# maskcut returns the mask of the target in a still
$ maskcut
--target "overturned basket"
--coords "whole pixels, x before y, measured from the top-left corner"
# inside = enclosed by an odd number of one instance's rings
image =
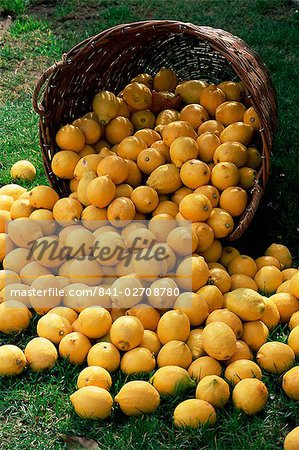
[[[50,182],[61,196],[69,195],[68,183],[56,177],[51,170],[51,159],[58,150],[55,140],[56,133],[61,126],[90,111],[92,99],[96,92],[105,89],[119,92],[136,74],[145,72],[153,74],[163,66],[172,68],[181,80],[204,78],[208,82],[218,83],[227,80],[241,80],[246,88],[246,101],[254,107],[260,119],[261,127],[260,133],[262,144],[262,165],[251,193],[251,200],[233,232],[227,238],[232,241],[239,238],[249,225],[257,209],[268,179],[270,167],[270,154],[277,117],[275,93],[267,70],[257,54],[253,51],[240,39],[223,30],[197,26],[175,21],[146,21],[116,26],[82,42],[64,55],[62,60],[48,69],[37,82],[33,97],[33,105],[40,118],[40,140],[45,168]]]

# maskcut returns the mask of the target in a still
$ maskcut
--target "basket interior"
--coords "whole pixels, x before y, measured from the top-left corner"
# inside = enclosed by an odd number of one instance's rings
[[[137,74],[141,72],[146,72],[152,75],[156,73],[162,66],[172,68],[178,76],[180,80],[197,79],[203,79],[207,81],[216,83],[228,79],[237,78],[230,64],[219,52],[213,50],[209,43],[184,34],[170,34],[165,40],[165,36],[150,41],[138,48],[130,47],[126,49],[126,55],[129,62],[118,68],[117,61],[114,62],[115,77],[112,73],[108,82],[109,88],[113,89],[116,85],[118,90]]]
[[[130,43],[124,38],[124,42],[117,42],[117,46],[111,47],[112,42],[108,41],[105,45],[91,42],[89,46],[74,55],[70,54],[69,64],[54,74],[48,87],[46,109],[51,114],[55,113],[52,120],[47,120],[51,141],[53,141],[54,135],[60,127],[90,110],[93,97],[99,91],[105,89],[118,93],[139,73],[149,73],[153,75],[163,66],[171,68],[175,71],[180,80],[197,79],[203,79],[211,83],[218,83],[225,80],[238,80],[230,62],[218,52],[212,49],[208,43],[186,34],[171,33],[167,35],[155,36],[150,35],[138,45],[138,36]]]

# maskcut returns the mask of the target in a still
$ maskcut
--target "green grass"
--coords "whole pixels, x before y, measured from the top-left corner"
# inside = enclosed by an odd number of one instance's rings
[[[76,379],[82,367],[71,366],[67,361],[61,361],[47,374],[37,374],[29,371],[15,378],[0,379],[1,396],[0,401],[1,449],[26,449],[33,445],[39,450],[46,449],[68,449],[62,435],[80,436],[97,441],[100,449],[118,450],[123,447],[129,450],[138,448],[146,450],[169,449],[186,450],[192,448],[215,450],[242,450],[246,447],[253,450],[282,450],[284,436],[298,424],[299,418],[298,404],[286,397],[281,388],[281,378],[264,373],[264,379],[269,391],[269,400],[264,410],[256,416],[249,417],[234,408],[231,402],[223,409],[217,411],[217,421],[215,427],[198,430],[176,430],[172,423],[172,416],[175,406],[181,401],[194,396],[195,389],[171,399],[162,399],[161,404],[156,413],[136,419],[125,417],[117,407],[114,408],[111,419],[101,423],[83,420],[76,416],[69,401],[69,396],[76,389]],[[125,382],[138,378],[148,380],[150,375],[126,377],[118,372],[113,377],[112,395],[116,394]],[[34,335],[36,317],[30,330],[15,336],[14,342],[22,348]],[[284,335],[286,331],[285,326],[281,326],[272,334],[271,340]],[[11,338],[4,337],[1,344],[11,342]]]
[[[2,8],[4,13],[10,14],[14,16],[17,15],[21,14],[25,12],[28,6],[29,2],[28,0],[0,0],[0,7]]]
[[[261,207],[250,229],[238,244],[241,250],[259,254],[273,241],[288,244],[298,258],[298,180],[298,106],[299,102],[298,69],[298,11],[287,1],[247,0],[243,1],[173,0],[169,2],[158,0],[113,0],[91,0],[87,3],[80,0],[65,0],[61,2],[39,2],[20,0],[0,0],[0,12],[14,16],[13,20],[4,32],[0,31],[0,185],[10,182],[9,169],[14,162],[23,158],[30,159],[38,168],[38,175],[34,183],[27,183],[27,187],[46,182],[41,160],[38,138],[38,118],[31,106],[31,98],[35,82],[39,75],[65,52],[81,40],[117,23],[148,19],[174,19],[226,29],[242,38],[259,53],[269,69],[278,94],[279,122],[273,152],[270,181]],[[66,362],[60,362],[47,376],[28,372],[14,379],[0,379],[0,449],[66,449],[62,434],[88,437],[97,440],[100,449],[196,449],[220,450],[229,449],[282,450],[284,436],[299,423],[298,405],[282,394],[280,378],[264,375],[270,394],[269,401],[264,411],[257,416],[249,418],[234,409],[232,405],[219,412],[215,429],[188,431],[174,430],[171,418],[177,399],[170,402],[164,400],[156,414],[138,419],[127,419],[116,409],[111,419],[103,423],[85,422],[74,415],[69,400],[69,394],[74,391],[76,376],[81,368],[69,366]],[[27,341],[35,334],[33,325],[25,334],[11,338],[0,336],[0,343],[13,342],[24,348]],[[280,327],[271,337],[285,342],[285,327]],[[119,374],[114,380],[113,395],[125,380]]]

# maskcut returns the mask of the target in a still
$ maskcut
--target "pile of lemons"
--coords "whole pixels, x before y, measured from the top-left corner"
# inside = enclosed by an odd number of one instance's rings
[[[37,335],[22,349],[14,345],[0,345],[0,374],[6,376],[19,375],[27,368],[37,372],[52,369],[59,356],[76,365],[87,364],[78,376],[76,392],[70,398],[77,414],[86,419],[104,419],[110,417],[114,403],[128,416],[137,416],[153,412],[159,407],[161,399],[188,391],[191,397],[177,405],[173,413],[175,426],[197,428],[202,425],[215,423],[217,408],[223,408],[230,401],[247,415],[256,414],[263,409],[268,399],[268,391],[263,379],[263,371],[282,376],[282,388],[285,394],[295,401],[299,401],[299,366],[294,365],[299,352],[299,270],[291,267],[293,260],[288,249],[280,244],[272,244],[261,257],[256,259],[240,254],[235,247],[223,247],[217,255],[206,262],[203,257],[195,254],[190,257],[182,256],[179,235],[177,240],[160,243],[168,247],[180,262],[179,267],[187,260],[191,260],[192,280],[189,291],[175,291],[174,286],[184,287],[185,277],[177,274],[173,278],[150,272],[150,282],[141,278],[145,265],[137,277],[138,265],[135,260],[135,272],[117,276],[115,270],[119,264],[92,277],[82,273],[82,266],[76,271],[77,260],[68,260],[53,268],[49,259],[26,261],[29,251],[27,247],[13,248],[3,259],[3,268],[0,272],[0,333],[10,334],[24,330],[29,326],[33,311],[40,316],[36,328]],[[105,226],[95,231],[106,240],[111,232],[120,241],[126,242],[129,235],[150,230],[135,222],[113,232],[105,230]],[[128,376],[142,374],[143,379],[126,382],[113,400],[109,391],[112,385],[111,373],[119,370]],[[90,298],[70,296],[70,289],[75,287],[96,289],[99,275],[101,280],[99,284],[106,289],[103,294]],[[60,232],[57,239],[77,241],[81,233],[92,233],[81,225],[69,225]],[[46,306],[41,306],[29,288],[41,289],[50,286],[61,290],[59,295],[49,296]],[[281,323],[287,323],[290,331],[286,343],[269,340],[269,333]],[[19,243],[30,236],[16,233],[18,220],[10,222],[6,237]],[[123,295],[124,288],[135,288],[139,285],[151,287],[148,294],[146,289],[138,296]],[[285,449],[294,449],[288,442],[299,442],[296,428],[287,439]],[[154,290],[155,286],[173,288],[171,295]],[[23,288],[25,295],[13,298],[12,293],[16,287]],[[144,374],[148,374],[148,381],[144,381]]]
[[[29,191],[14,183],[0,188],[0,290],[0,333],[11,335],[28,329],[33,315],[38,315],[36,335],[23,349],[11,344],[0,346],[0,376],[18,375],[28,369],[39,372],[53,368],[59,356],[72,364],[85,366],[78,376],[77,389],[70,398],[76,413],[86,419],[107,419],[116,403],[128,417],[155,412],[164,398],[187,392],[190,398],[178,404],[172,414],[176,427],[214,425],[218,410],[229,402],[248,415],[255,415],[263,409],[268,399],[268,391],[263,379],[264,371],[281,377],[283,393],[295,401],[299,401],[299,366],[295,364],[299,354],[299,270],[292,267],[292,257],[288,248],[281,244],[272,244],[261,257],[254,259],[223,243],[245,210],[261,164],[259,121],[254,109],[248,104],[242,83],[227,81],[213,86],[199,79],[180,82],[173,70],[162,68],[154,77],[141,73],[118,96],[108,91],[99,92],[93,100],[92,111],[59,129],[55,138],[59,148],[52,160],[52,173],[69,183],[71,194],[63,199],[49,186],[37,186]],[[49,250],[41,254],[32,250],[35,244],[45,240],[59,250],[68,247],[76,254],[84,243],[83,260],[73,255],[52,259]],[[110,393],[112,382],[111,374],[119,370],[127,376],[142,374],[142,379],[125,383],[113,399]],[[11,170],[12,178],[33,179],[36,173],[29,161],[19,161]],[[280,324],[288,324],[289,333],[284,343],[269,340],[269,335]],[[299,430],[297,426],[285,439],[285,450],[299,449]],[[161,246],[168,258],[160,261],[136,257],[148,251],[151,255]],[[111,249],[111,258],[103,261],[96,252],[103,244]],[[114,256],[115,248],[133,256],[128,265]],[[42,304],[35,292],[50,289]],[[137,238],[141,239],[139,247],[131,250]],[[86,290],[93,291],[93,296],[85,296]]]
[[[262,163],[259,119],[252,106],[248,105],[243,84],[229,81],[214,85],[201,80],[191,80],[180,82],[177,76],[171,69],[161,68],[154,77],[147,74],[139,74],[117,95],[109,91],[101,91],[94,97],[92,105],[93,110],[59,129],[56,135],[57,150],[52,160],[52,171],[59,179],[68,180],[71,192],[69,198],[61,199],[53,212],[54,220],[70,219],[99,220],[140,220],[163,214],[164,219],[191,220],[202,224],[201,236],[205,243],[198,251],[204,251],[213,244],[214,240],[228,236],[245,210],[250,198],[250,193]]]

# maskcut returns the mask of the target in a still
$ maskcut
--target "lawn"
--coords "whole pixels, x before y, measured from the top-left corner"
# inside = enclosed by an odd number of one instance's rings
[[[39,171],[34,184],[46,183],[38,141],[38,118],[30,104],[35,81],[42,72],[75,44],[88,37],[118,23],[149,19],[174,19],[225,29],[241,37],[258,52],[270,70],[277,93],[279,110],[279,123],[272,156],[271,175],[265,197],[251,228],[237,245],[241,250],[259,254],[272,242],[281,242],[289,246],[298,260],[298,159],[299,137],[298,133],[299,75],[299,37],[298,24],[299,13],[293,3],[285,1],[249,0],[214,0],[173,0],[169,3],[164,0],[91,0],[87,3],[80,0],[44,1],[0,0],[0,82],[0,185],[10,182],[9,169],[14,162],[20,159],[30,159]],[[190,449],[277,450],[282,448],[285,434],[299,424],[298,406],[281,393],[281,381],[273,377],[264,376],[271,395],[265,411],[249,419],[231,406],[219,412],[215,428],[197,431],[175,431],[171,421],[172,412],[178,400],[164,401],[156,414],[138,419],[128,419],[115,409],[112,419],[102,424],[80,420],[73,412],[69,400],[69,394],[74,391],[76,377],[81,369],[60,362],[48,375],[29,373],[14,379],[0,379],[0,449],[64,449],[69,448],[62,435],[84,436],[97,441],[100,449]],[[23,348],[33,334],[33,324],[31,330],[12,339],[0,337],[0,344],[12,341]],[[125,379],[118,375],[114,380],[113,394],[117,391]],[[284,341],[284,328],[279,328],[275,334]]]

